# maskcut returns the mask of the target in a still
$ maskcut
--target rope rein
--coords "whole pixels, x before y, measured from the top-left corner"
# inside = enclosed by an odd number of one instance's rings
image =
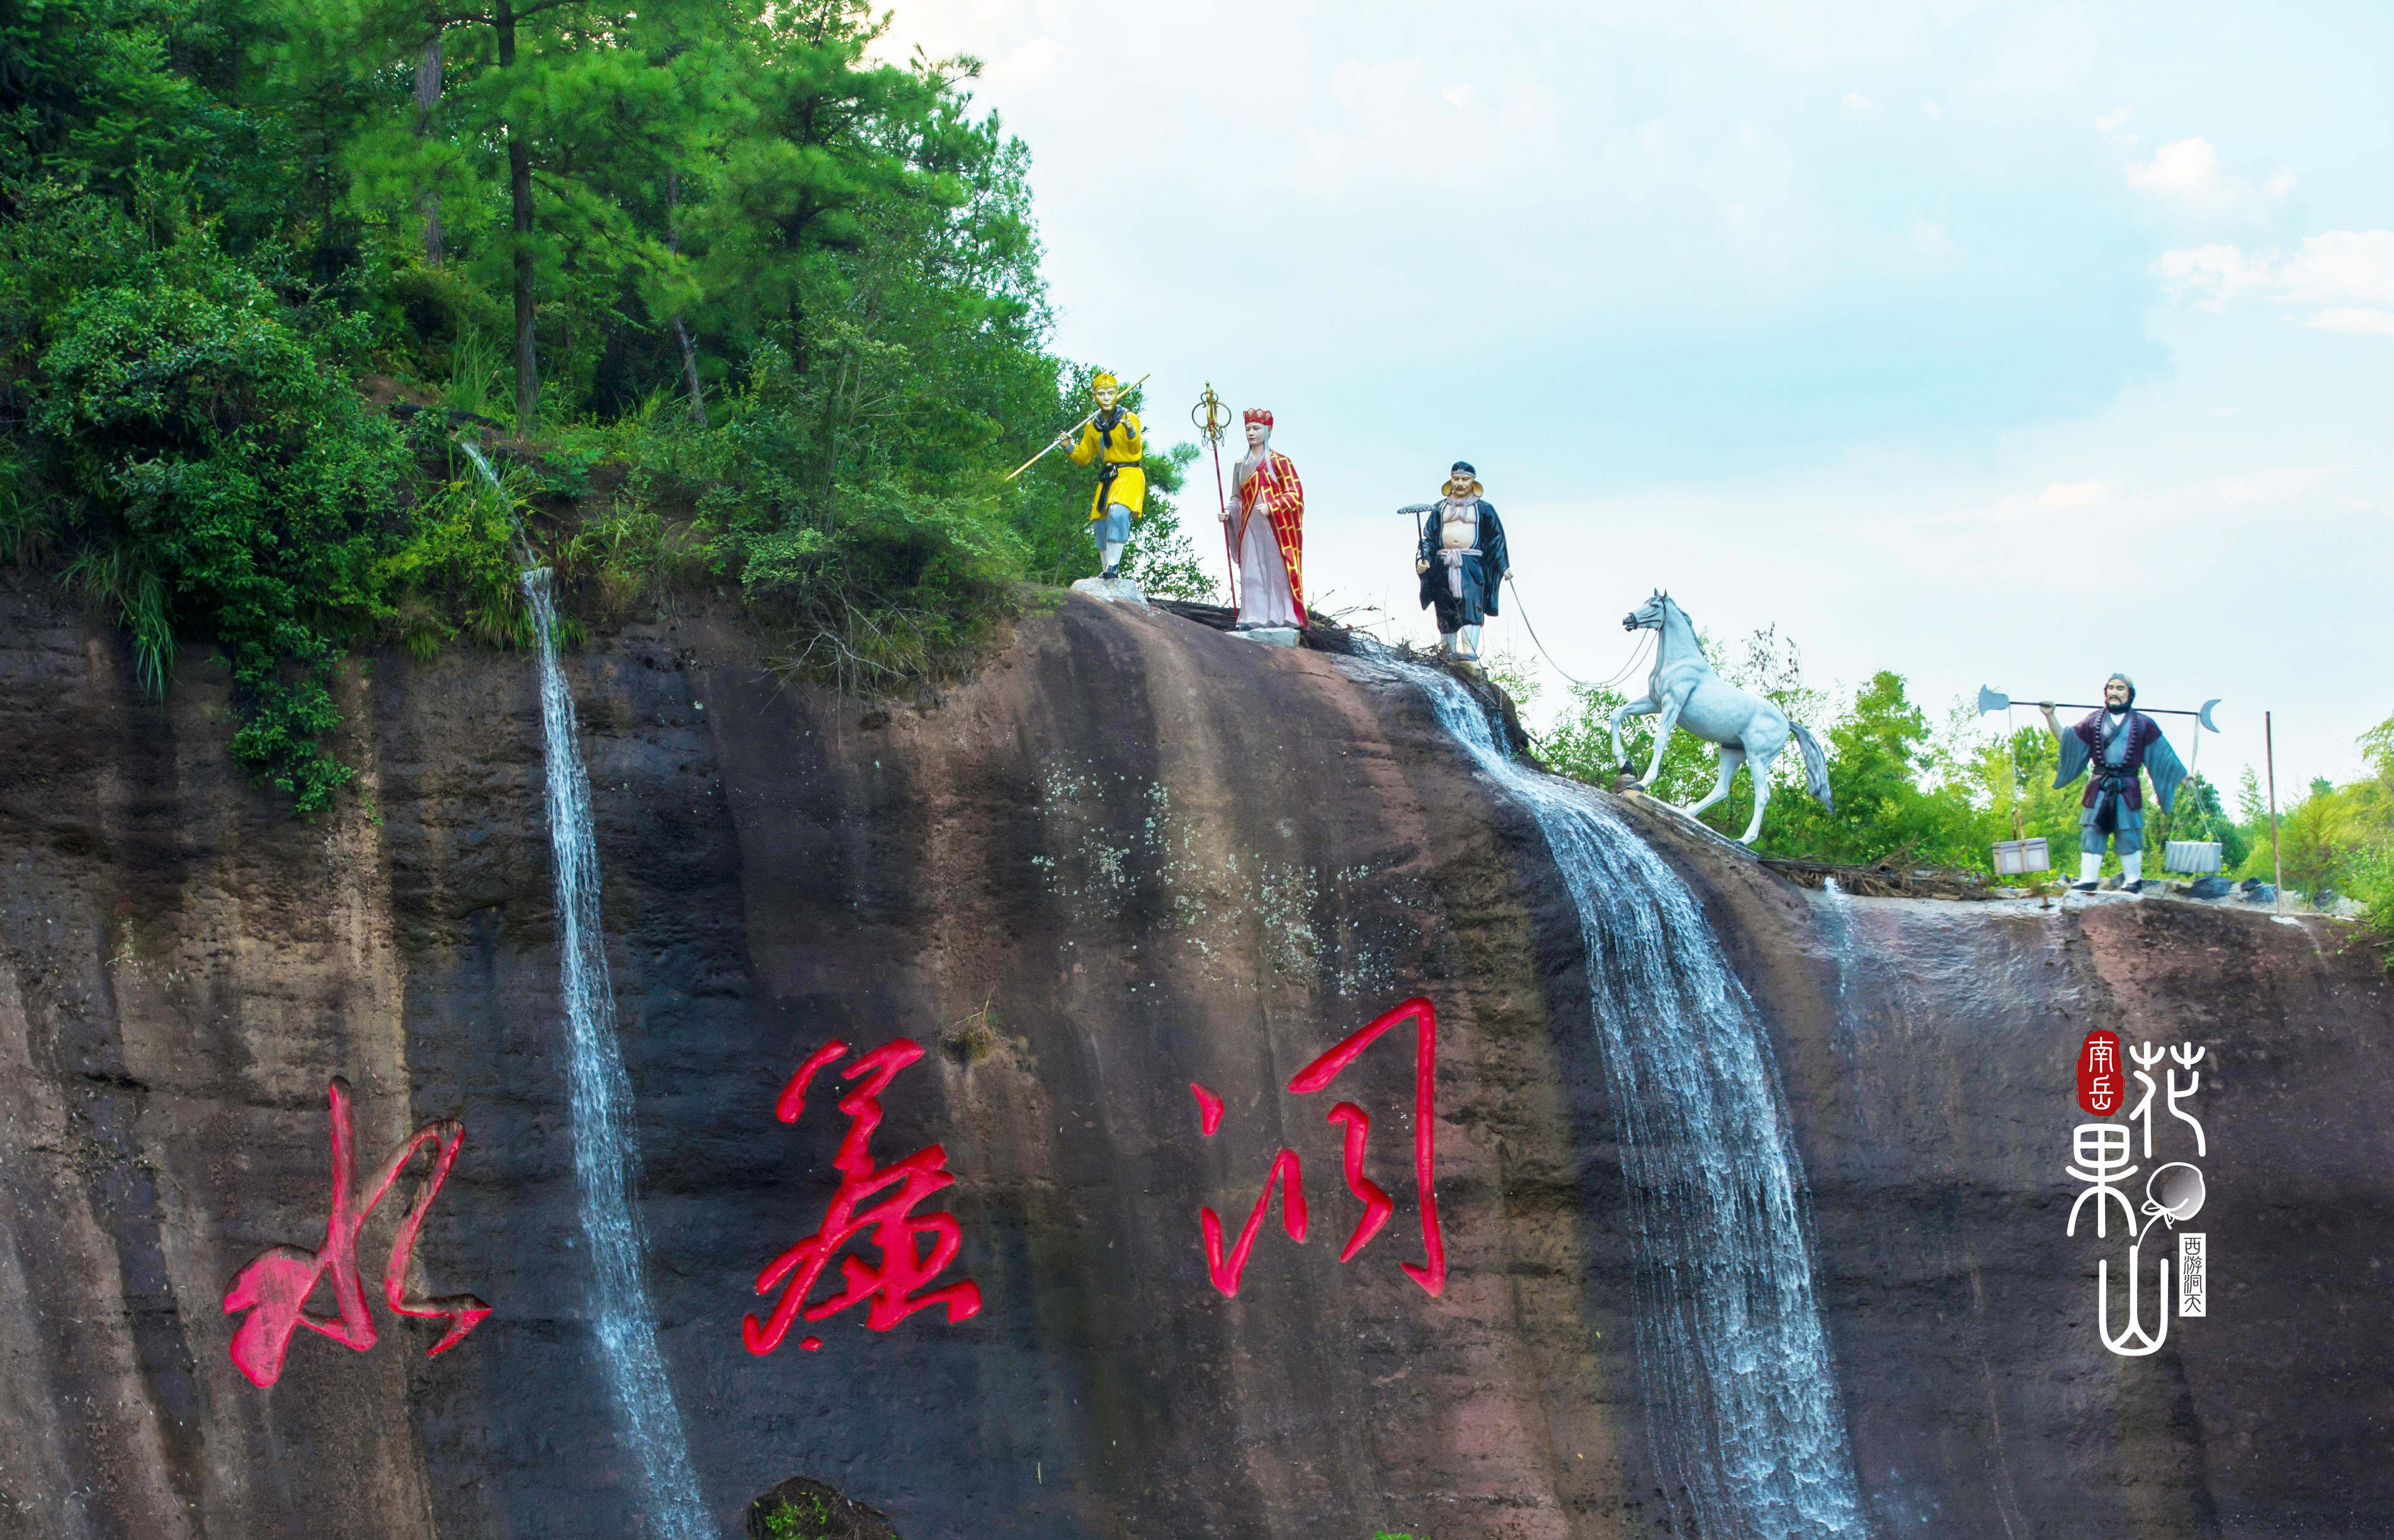
[[[1613,688],[1634,676],[1651,641],[1650,634],[1641,632],[1628,662],[1610,678],[1594,686],[1580,680],[1564,669],[1544,645],[1528,615],[1517,584],[1508,572],[1505,580],[1514,595],[1517,611],[1542,656],[1568,682],[1580,690],[1600,690]]]

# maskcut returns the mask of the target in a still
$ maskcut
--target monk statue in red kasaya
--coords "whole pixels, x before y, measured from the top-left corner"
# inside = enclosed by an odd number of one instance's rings
[[[1236,466],[1232,480],[1235,491],[1224,518],[1230,528],[1231,547],[1237,552],[1241,581],[1236,632],[1291,632],[1307,626],[1302,586],[1302,520],[1305,493],[1291,459],[1269,446],[1273,415],[1260,408],[1249,408],[1243,415],[1248,453]],[[1256,639],[1294,640],[1294,635]]]

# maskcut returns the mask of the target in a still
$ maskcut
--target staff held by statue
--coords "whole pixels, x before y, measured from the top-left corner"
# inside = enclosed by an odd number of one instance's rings
[[[1048,453],[1070,443],[1074,436],[1090,424],[1100,412],[1110,408],[1110,401],[1065,430],[1053,441],[1011,472],[1002,480],[1010,481],[1018,478]],[[1112,393],[1114,399],[1125,399],[1138,388],[1150,375],[1144,374],[1138,380]]]
[[[1229,569],[1230,608],[1235,612],[1239,604],[1238,559],[1230,520],[1219,457],[1219,446],[1230,421],[1226,405],[1208,381],[1199,402],[1191,411],[1191,421],[1206,438],[1211,448],[1217,486],[1217,505],[1221,511],[1226,551],[1226,562]]]

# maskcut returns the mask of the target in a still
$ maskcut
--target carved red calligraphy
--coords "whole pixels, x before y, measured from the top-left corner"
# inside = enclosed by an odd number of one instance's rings
[[[1435,1008],[1427,998],[1414,997],[1391,1009],[1312,1060],[1286,1083],[1291,1094],[1309,1095],[1326,1088],[1380,1036],[1408,1020],[1415,1025],[1414,1147],[1424,1262],[1401,1264],[1402,1270],[1433,1296],[1441,1294],[1447,1270],[1435,1192],[1436,1068],[1437,1046]],[[1234,1296],[1276,1187],[1281,1196],[1282,1227],[1293,1242],[1304,1244],[1308,1219],[1299,1153],[1284,1147],[1274,1155],[1261,1191],[1236,1242],[1225,1250],[1223,1222],[1212,1207],[1200,1207],[1200,1230],[1211,1280],[1222,1294]],[[1386,1224],[1396,1206],[1387,1193],[1363,1174],[1371,1118],[1356,1102],[1341,1100],[1325,1116],[1343,1130],[1343,1171],[1348,1191],[1363,1204],[1363,1212],[1340,1254],[1341,1263],[1351,1261]],[[1202,1135],[1211,1138],[1219,1126],[1224,1104],[1210,1089],[1192,1082],[1190,1087],[1199,1105]]]
[[[452,1119],[420,1126],[380,1167],[361,1204],[352,1193],[353,1139],[350,1086],[337,1076],[329,1084],[332,1193],[323,1245],[312,1253],[287,1246],[275,1246],[254,1259],[236,1275],[222,1302],[226,1313],[247,1312],[233,1334],[229,1354],[243,1375],[260,1388],[278,1380],[294,1331],[302,1326],[362,1353],[375,1346],[378,1336],[366,1305],[355,1257],[358,1234],[409,1161],[419,1150],[435,1150],[434,1160],[394,1238],[383,1279],[384,1301],[399,1316],[449,1321],[449,1328],[427,1352],[435,1356],[458,1344],[493,1309],[470,1293],[428,1299],[407,1296],[405,1284],[417,1234],[462,1146],[465,1129]],[[319,1282],[330,1278],[336,1315],[320,1315],[305,1309]]]
[[[921,1046],[899,1038],[862,1055],[840,1074],[860,1083],[838,1100],[838,1109],[852,1121],[832,1162],[841,1179],[822,1227],[773,1259],[760,1273],[754,1291],[761,1295],[784,1285],[766,1322],[749,1314],[743,1320],[743,1342],[755,1355],[771,1353],[801,1314],[811,1323],[869,1301],[865,1326],[886,1332],[917,1311],[944,1305],[950,1324],[973,1317],[982,1306],[979,1287],[969,1279],[917,1295],[954,1259],[960,1247],[961,1231],[954,1217],[940,1213],[914,1216],[914,1208],[954,1181],[942,1146],[933,1144],[887,1166],[876,1166],[867,1147],[883,1116],[880,1098],[897,1073],[924,1056]],[[776,1116],[784,1123],[797,1121],[813,1076],[848,1053],[848,1045],[833,1040],[803,1061],[777,1099]],[[853,1254],[840,1257],[843,1289],[812,1304],[808,1299],[840,1248],[870,1231],[867,1244],[881,1252],[880,1265],[873,1268]],[[893,1187],[898,1190],[876,1205],[859,1207],[874,1195]],[[798,1345],[810,1351],[822,1346],[821,1338],[808,1335]]]
[[[2077,1097],[2082,1109],[2093,1116],[2107,1117],[2116,1112],[2124,1095],[2124,1085],[2118,1035],[2109,1031],[2099,1029],[2087,1033],[2082,1044],[2077,1065]]]

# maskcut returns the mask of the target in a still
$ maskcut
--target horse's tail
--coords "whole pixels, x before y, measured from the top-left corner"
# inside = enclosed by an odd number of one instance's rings
[[[1809,790],[1828,812],[1835,812],[1826,758],[1815,737],[1801,724],[1791,722],[1791,731],[1800,748],[1804,762]]]

